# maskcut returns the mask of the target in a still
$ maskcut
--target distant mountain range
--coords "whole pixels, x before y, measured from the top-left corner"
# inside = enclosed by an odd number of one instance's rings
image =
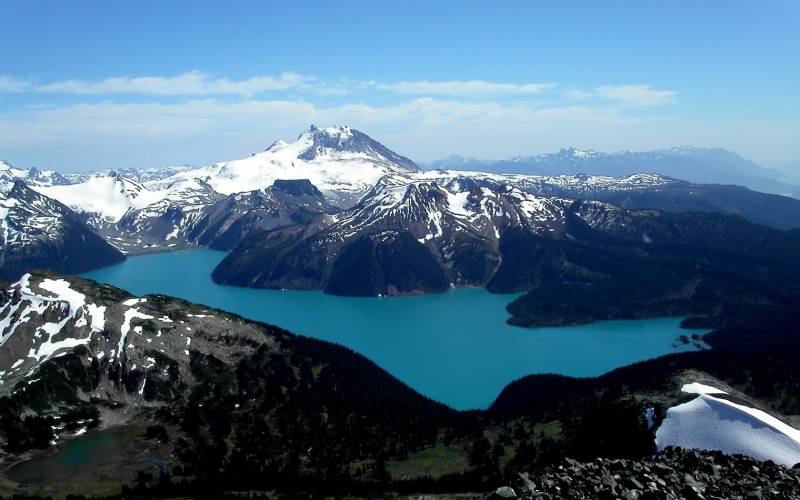
[[[736,215],[757,223],[780,229],[800,228],[800,201],[789,197],[762,193],[737,186],[693,183],[650,172],[662,169],[717,181],[732,172],[764,175],[764,170],[728,151],[682,148],[650,153],[618,153],[610,155],[570,148],[555,154],[493,162],[452,157],[435,165],[457,167],[449,170],[425,170],[356,129],[345,126],[322,128],[312,126],[291,143],[279,140],[262,152],[240,159],[196,168],[185,166],[62,175],[52,171],[24,170],[0,163],[0,184],[12,198],[22,191],[10,188],[20,182],[63,207],[63,217],[81,223],[125,255],[198,246],[233,250],[249,236],[277,229],[284,236],[296,230],[361,233],[378,227],[410,234],[397,235],[398,240],[425,246],[440,266],[451,252],[444,248],[467,233],[478,235],[476,252],[491,260],[484,248],[497,248],[499,233],[511,223],[544,231],[541,218],[561,221],[545,230],[557,234],[566,209],[577,199],[605,202],[627,209],[655,209],[678,213],[701,211]],[[473,262],[450,278],[434,273],[421,290],[439,290],[451,285],[487,283],[492,267],[488,261]],[[253,280],[220,274],[218,279],[247,285]],[[390,292],[385,286],[374,283],[364,289],[379,293]],[[534,169],[541,174],[495,173],[491,170],[520,171]],[[365,250],[381,243],[369,235]],[[338,255],[343,239],[328,249]],[[596,175],[592,171],[608,172],[615,175]],[[428,253],[419,253],[420,259],[429,260]]]
[[[545,176],[571,174],[579,174],[613,176],[625,176],[637,173],[656,173],[694,183],[733,184],[764,192],[800,197],[800,187],[782,171],[765,168],[730,151],[719,148],[697,148],[686,146],[646,152],[625,151],[613,153],[604,153],[573,148],[563,149],[556,153],[517,157],[505,160],[491,160],[470,158],[456,155],[424,164],[424,168],[435,169],[475,170],[498,173],[514,173]]]

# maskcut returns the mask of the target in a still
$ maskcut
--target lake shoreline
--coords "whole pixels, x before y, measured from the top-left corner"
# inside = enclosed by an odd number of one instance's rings
[[[622,321],[655,320],[680,317],[684,319],[679,328],[690,330],[706,329],[704,322],[708,318],[697,315],[680,315],[672,316],[659,313],[651,315],[645,314],[638,317],[566,319],[555,321],[544,321],[540,322],[520,321],[509,309],[515,300],[524,296],[526,292],[514,292],[504,293],[491,291],[484,286],[454,286],[451,282],[451,288],[440,291],[426,291],[369,295],[351,295],[331,293],[321,289],[316,289],[249,287],[217,282],[213,277],[213,270],[209,275],[213,284],[217,286],[259,290],[265,290],[285,292],[317,292],[334,297],[345,297],[355,299],[376,299],[389,298],[394,299],[446,294],[454,290],[470,289],[484,290],[489,294],[513,298],[507,305],[506,310],[509,316],[505,321],[508,325],[525,329],[569,327],[575,327],[594,324],[606,321]],[[161,247],[145,248],[129,253],[122,252],[127,259],[161,254],[201,251],[216,252],[227,256],[231,251],[220,250],[202,246],[184,244],[176,247]],[[117,264],[89,270],[78,275],[86,276]],[[701,326],[690,326],[693,322]]]
[[[578,377],[597,376],[622,366],[666,354],[697,349],[695,345],[678,343],[679,337],[693,331],[701,335],[707,331],[682,329],[683,318],[657,318],[642,320],[616,320],[573,326],[522,328],[508,324],[507,304],[517,295],[493,294],[482,288],[454,288],[442,293],[399,297],[346,297],[327,294],[320,291],[275,290],[219,285],[210,280],[209,272],[227,253],[215,250],[197,249],[153,254],[128,258],[125,262],[81,275],[87,278],[122,288],[135,295],[158,294],[171,296],[279,327],[296,334],[343,345],[365,356],[420,393],[457,409],[487,408],[507,384],[523,376],[540,373],[554,373]]]

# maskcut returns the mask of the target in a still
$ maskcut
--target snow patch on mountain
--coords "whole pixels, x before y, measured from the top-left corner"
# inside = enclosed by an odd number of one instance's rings
[[[144,313],[133,307],[135,304],[146,302],[146,299],[143,298],[139,299],[131,299],[123,302],[122,304],[130,307],[126,310],[123,317],[124,318],[120,328],[120,337],[117,348],[112,355],[120,359],[125,349],[125,343],[128,335],[131,329],[131,322],[135,319],[152,319],[155,317]]]
[[[34,187],[37,191],[66,205],[77,212],[99,214],[106,222],[118,222],[129,210],[143,208],[159,201],[167,196],[168,191],[152,191],[138,183],[118,175],[107,176],[94,176],[81,183],[61,186],[44,186]]]
[[[491,178],[490,182],[476,183],[473,177],[448,176],[442,173],[423,172],[388,176],[380,180],[372,190],[353,208],[332,217],[329,232],[336,240],[343,241],[366,231],[402,230],[411,232],[420,243],[439,242],[435,245],[450,245],[454,232],[465,232],[481,239],[497,241],[503,228],[511,226],[523,227],[538,233],[555,231],[563,221],[565,210],[572,200],[540,196],[526,192],[513,185],[504,182],[503,177]]]
[[[94,304],[87,307],[85,295],[71,288],[70,283],[63,279],[44,279],[38,283],[38,288],[44,292],[34,292],[31,288],[31,274],[26,274],[11,288],[19,291],[19,301],[8,303],[0,313],[0,346],[11,338],[17,329],[31,321],[36,316],[44,317],[51,314],[56,316],[57,320],[43,322],[37,329],[35,336],[40,342],[31,347],[26,357],[31,358],[37,363],[50,358],[60,351],[89,343],[91,336],[70,336],[58,338],[64,327],[71,321],[75,321],[75,326],[83,326],[90,325],[90,333],[103,330],[105,308]],[[17,369],[23,365],[25,358],[15,364]]]
[[[693,394],[727,394],[727,392],[718,389],[711,386],[707,385],[697,382],[692,382],[694,383],[684,384],[681,389],[682,392]]]
[[[728,454],[744,454],[759,460],[771,460],[776,463],[791,466],[800,462],[800,431],[761,410],[737,403],[724,398],[725,392],[710,386],[698,383],[684,385],[683,392],[698,394],[698,397],[688,402],[668,409],[666,418],[656,432],[656,444],[659,451],[669,446],[707,450],[718,450]]]
[[[138,361],[145,366],[144,351],[136,346],[153,345],[156,335],[161,338],[161,328],[142,328],[141,321],[155,319],[155,315],[146,313],[143,309],[150,305],[145,297],[123,300],[104,297],[98,301],[86,295],[89,291],[71,280],[35,273],[25,275],[3,292],[4,301],[0,303],[0,392],[16,381],[32,376],[41,364],[50,359],[82,347],[88,351],[90,361],[93,357],[134,365]],[[168,339],[159,339],[159,345],[163,350]],[[185,343],[185,334],[180,334],[180,344]]]

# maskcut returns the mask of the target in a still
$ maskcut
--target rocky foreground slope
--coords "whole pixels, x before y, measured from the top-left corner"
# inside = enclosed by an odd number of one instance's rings
[[[682,499],[726,499],[730,500],[751,499],[794,499],[800,497],[800,468],[791,469],[768,462],[761,462],[742,455],[731,456],[716,452],[701,452],[676,448],[669,448],[656,456],[638,461],[619,459],[598,459],[586,462],[567,459],[534,473],[521,473],[512,485],[498,488],[489,498],[518,498],[544,500],[568,498],[573,499],[675,500]]]

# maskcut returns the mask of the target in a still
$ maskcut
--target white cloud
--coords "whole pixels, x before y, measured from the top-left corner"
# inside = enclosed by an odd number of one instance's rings
[[[75,79],[36,84],[6,76],[0,77],[0,92],[30,92],[90,95],[133,94],[168,96],[190,96],[235,95],[249,97],[268,92],[295,90],[321,94],[340,95],[370,89],[393,93],[411,95],[444,95],[457,97],[487,95],[528,95],[549,92],[556,88],[555,83],[503,83],[478,80],[461,81],[457,80],[445,81],[404,81],[388,83],[371,80],[344,79],[324,81],[315,77],[287,72],[277,76],[259,75],[240,80],[214,76],[198,71],[191,71],[175,76],[125,76],[94,80]]]
[[[480,80],[461,81],[457,80],[443,81],[433,81],[422,80],[418,81],[403,81],[392,83],[386,83],[376,84],[376,89],[403,94],[464,96],[475,95],[485,95],[489,94],[498,95],[504,94],[511,95],[538,94],[554,90],[557,84],[551,83],[525,83],[521,84],[492,82]]]
[[[108,102],[30,108],[25,114],[0,114],[0,146],[24,142],[36,143],[50,137],[72,139],[120,134],[139,139],[147,136],[184,135],[205,132],[236,132],[248,128],[260,134],[262,130],[276,130],[275,122],[294,135],[311,123],[329,124],[345,123],[363,127],[368,134],[371,126],[387,127],[395,124],[402,128],[442,126],[463,128],[476,127],[476,132],[488,135],[490,130],[482,127],[505,124],[505,128],[514,127],[550,127],[577,123],[590,125],[639,123],[642,119],[622,115],[614,108],[573,106],[538,108],[526,103],[501,103],[490,101],[457,101],[423,97],[393,105],[377,106],[361,103],[352,103],[327,107],[319,107],[306,101],[252,99],[232,102],[211,99],[191,100],[178,103],[126,103]],[[273,137],[263,137],[267,144]]]
[[[174,77],[155,76],[133,77],[115,77],[97,81],[77,80],[68,80],[35,86],[35,91],[74,94],[95,94],[99,95],[121,93],[170,96],[213,95],[237,95],[247,97],[266,92],[288,90],[309,85],[315,78],[291,73],[284,73],[278,76],[256,76],[241,80],[232,80],[228,78],[216,78],[198,71],[190,71]]]
[[[550,150],[566,145],[599,148],[628,139],[621,147],[634,147],[646,128],[639,125],[655,121],[632,108],[669,103],[678,93],[652,89],[647,85],[601,86],[589,91],[561,90],[553,83],[505,83],[476,80],[379,82],[370,80],[327,80],[291,73],[234,80],[192,71],[175,76],[116,77],[97,80],[67,80],[43,83],[0,76],[0,92],[58,93],[96,96],[106,100],[54,105],[37,101],[23,108],[0,110],[0,152],[43,167],[104,168],[171,163],[203,163],[240,157],[265,147],[278,137],[290,139],[311,123],[325,124],[346,123],[361,129],[404,154],[423,160],[454,153],[501,158]],[[342,96],[374,97],[369,91],[395,95],[385,104],[353,101]],[[322,94],[340,96],[324,106],[296,96],[303,95],[315,98]],[[129,95],[151,96],[153,102],[131,102]],[[547,92],[547,104],[527,97]],[[260,97],[269,92],[274,98]]]
[[[214,78],[196,71],[173,77],[114,78],[96,81],[55,82],[42,85],[33,81],[0,76],[0,92],[75,92],[112,100],[59,104],[35,101],[24,107],[0,107],[0,156],[20,165],[64,169],[108,168],[188,162],[198,164],[241,157],[264,148],[278,137],[290,140],[310,124],[349,124],[366,132],[396,151],[422,161],[457,153],[474,156],[501,158],[552,151],[569,145],[607,151],[626,149],[653,149],[680,144],[735,147],[737,151],[761,160],[776,162],[800,156],[796,143],[798,123],[756,123],[751,119],[723,124],[670,117],[652,107],[675,103],[679,92],[642,85],[601,86],[585,90],[556,87],[544,101],[525,98],[536,93],[533,88],[517,94],[487,91],[497,84],[462,86],[442,81],[419,94],[379,88],[383,83],[366,80],[321,80],[290,73],[237,80]],[[303,91],[311,98],[323,93],[352,96],[326,100],[337,104],[324,105],[295,97]],[[370,97],[369,90],[397,94],[386,105],[354,100]],[[153,102],[124,102],[126,92],[150,95]],[[270,89],[287,91],[286,99],[257,97]],[[166,100],[160,96],[186,97]]]
[[[28,89],[30,86],[28,81],[15,78],[7,76],[0,75],[0,92],[20,92]]]
[[[592,98],[643,107],[671,104],[675,102],[679,92],[672,90],[656,90],[647,85],[602,85],[591,90],[569,89],[557,92],[557,83],[509,83],[480,80],[449,80],[445,81],[409,80],[394,82],[383,82],[351,79],[323,80],[313,76],[287,72],[275,76],[259,75],[239,80],[223,77],[217,77],[198,71],[190,71],[176,76],[125,76],[94,80],[77,79],[38,83],[9,76],[0,76],[0,92],[56,93],[86,95],[105,95],[128,94],[160,96],[206,96],[229,95],[250,98],[266,93],[295,92],[317,95],[344,95],[370,90],[394,94],[462,98],[470,97],[481,98],[500,96],[522,98],[533,95],[549,93],[568,101],[579,101]]]
[[[550,150],[568,144],[600,147],[606,135],[624,136],[623,130],[636,130],[646,119],[622,115],[618,110],[609,107],[567,106],[537,107],[530,103],[450,100],[422,97],[391,105],[378,106],[362,103],[352,103],[323,107],[304,101],[246,99],[233,102],[214,99],[191,100],[175,103],[127,103],[107,102],[31,108],[22,113],[0,113],[0,151],[10,159],[23,158],[17,163],[56,168],[119,168],[125,166],[182,163],[201,164],[240,157],[265,148],[276,138],[292,139],[310,124],[349,124],[364,131],[399,152],[421,160],[432,159],[452,152],[498,158]]]
[[[602,98],[627,104],[638,106],[658,106],[676,103],[678,92],[674,90],[656,90],[647,85],[633,84],[631,85],[608,85],[600,86],[595,88],[595,94]]]

